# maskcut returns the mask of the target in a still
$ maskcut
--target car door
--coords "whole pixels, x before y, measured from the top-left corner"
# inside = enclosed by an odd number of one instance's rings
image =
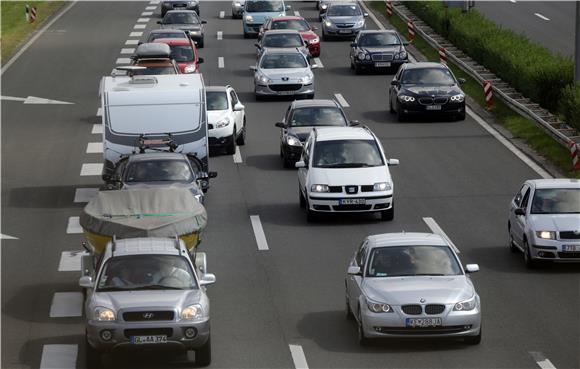
[[[391,105],[395,110],[397,105],[396,100],[400,86],[400,84],[396,85],[391,84],[389,87],[389,97]],[[394,76],[392,81],[401,81],[401,78],[404,68],[402,65]]]
[[[360,270],[361,271],[359,275],[347,275],[347,291],[350,308],[353,312],[358,311],[358,305],[359,299],[362,293],[362,287],[361,287],[364,277],[364,271],[368,253],[368,240],[363,241],[354,257],[354,265],[359,266]]]
[[[528,204],[531,196],[532,188],[529,186],[527,184],[519,207],[524,209],[525,215],[516,215],[514,212],[514,222],[512,226],[513,228],[513,233],[512,233],[517,244],[523,247],[523,240],[524,232],[526,224],[528,211]]]
[[[305,167],[301,168],[298,168],[298,178],[301,191],[304,191],[304,196],[308,199],[308,193],[306,190],[306,185],[308,174],[310,164],[310,160],[311,150],[313,139],[312,135],[309,137],[303,150],[301,160],[305,162]]]
[[[522,200],[525,193],[528,188],[528,186],[525,182],[512,199],[510,203],[508,218],[510,235],[515,239],[515,232],[516,228],[515,225],[517,221],[515,213],[515,209],[520,208]],[[520,243],[516,241],[516,243]]]
[[[230,89],[229,92],[231,102],[231,106],[232,112],[236,126],[237,131],[236,134],[240,133],[243,127],[243,123],[245,111],[243,109],[239,111],[234,110],[234,108],[239,101],[238,97],[236,93],[233,89]]]

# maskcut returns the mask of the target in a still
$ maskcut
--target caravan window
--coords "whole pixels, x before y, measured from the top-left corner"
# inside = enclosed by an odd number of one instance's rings
[[[202,117],[201,105],[193,103],[164,103],[160,100],[158,104],[136,105],[121,105],[109,106],[109,112],[108,121],[112,130],[118,134],[154,134],[181,133],[199,130]]]

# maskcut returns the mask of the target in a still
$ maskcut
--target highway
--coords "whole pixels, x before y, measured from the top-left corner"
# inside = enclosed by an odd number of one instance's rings
[[[316,98],[344,97],[347,116],[365,123],[380,137],[388,157],[400,159],[401,164],[391,170],[395,184],[395,220],[383,223],[375,215],[330,217],[314,224],[307,223],[304,210],[299,208],[296,169],[283,169],[279,154],[279,131],[273,124],[280,120],[290,101],[255,102],[250,66],[255,63],[254,39],[243,40],[241,21],[230,19],[230,2],[208,1],[201,3],[201,17],[207,20],[202,70],[207,85],[232,84],[245,104],[248,124],[247,145],[240,147],[240,156],[221,155],[210,158],[210,169],[219,172],[205,200],[210,221],[200,249],[208,253],[208,270],[217,275],[217,282],[208,289],[212,305],[212,366],[216,368],[387,368],[579,368],[580,322],[580,268],[574,265],[550,265],[535,271],[526,270],[521,254],[511,254],[507,245],[507,214],[509,202],[524,180],[541,176],[491,135],[470,114],[464,122],[431,120],[400,123],[387,110],[387,88],[393,75],[354,75],[348,65],[348,41],[322,42],[321,69],[316,70]],[[98,81],[125,57],[126,40],[143,40],[159,18],[159,7],[153,2],[77,2],[44,32],[2,75],[2,95],[14,97],[35,96],[74,104],[24,104],[20,101],[2,101],[1,173],[2,183],[1,233],[18,239],[1,241],[2,368],[84,368],[84,331],[78,275],[78,258],[69,252],[81,250],[82,234],[75,219],[100,181]],[[429,231],[425,218],[433,218],[460,250],[463,264],[478,263],[482,271],[472,276],[483,305],[483,340],[479,346],[468,346],[460,341],[420,340],[386,340],[364,348],[357,345],[355,323],[344,318],[344,279],[347,262],[362,239],[369,234],[404,231]],[[143,354],[105,357],[105,367],[144,368],[186,367],[185,359]],[[292,9],[319,27],[317,13],[312,2],[291,2]],[[268,243],[259,250],[250,217],[258,216]],[[378,27],[369,17],[367,28]]]

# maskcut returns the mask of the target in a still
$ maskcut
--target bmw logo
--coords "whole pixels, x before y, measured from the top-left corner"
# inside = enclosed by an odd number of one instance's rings
[[[426,301],[426,299],[422,298],[420,299],[420,303],[425,303]]]

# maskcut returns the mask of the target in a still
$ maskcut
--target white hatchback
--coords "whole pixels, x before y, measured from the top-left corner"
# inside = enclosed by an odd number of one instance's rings
[[[236,145],[244,145],[246,138],[246,127],[245,106],[240,102],[236,93],[232,87],[228,86],[210,86],[206,87],[206,98],[209,144],[211,148],[224,148],[227,154],[234,154],[236,149]]]
[[[381,143],[371,130],[366,127],[326,127],[314,129],[307,140],[303,150],[301,160],[295,164],[298,169],[299,193],[300,205],[306,208],[308,222],[312,221],[318,213],[359,212],[380,212],[382,220],[392,220],[394,216],[394,203],[393,199],[394,187],[388,166],[400,164],[397,159],[387,159]]]

